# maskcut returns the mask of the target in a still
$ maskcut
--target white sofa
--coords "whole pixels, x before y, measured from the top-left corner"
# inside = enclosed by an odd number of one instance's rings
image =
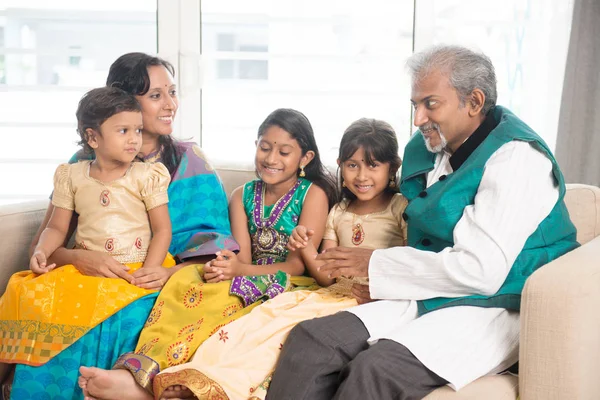
[[[583,246],[550,263],[539,270],[528,280],[524,291],[521,312],[520,374],[518,378],[510,374],[482,378],[456,393],[446,386],[427,396],[425,400],[515,400],[519,391],[522,400],[535,400],[600,399],[600,381],[596,374],[600,368],[600,236],[600,188],[577,184],[568,186],[566,200],[572,219],[578,230],[578,240]],[[44,215],[48,202],[44,200],[0,207],[0,253],[4,259],[0,274],[0,292],[4,291],[8,279],[12,273],[27,268],[27,248]],[[252,168],[222,168],[217,168],[229,195],[234,188],[255,177]]]

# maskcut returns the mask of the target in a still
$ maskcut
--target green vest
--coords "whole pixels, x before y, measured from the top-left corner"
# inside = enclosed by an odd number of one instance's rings
[[[551,212],[540,224],[535,232],[528,238],[523,249],[516,259],[505,281],[497,293],[489,297],[480,295],[455,298],[436,298],[419,301],[419,313],[423,314],[436,309],[453,306],[464,305],[487,307],[497,307],[519,310],[521,294],[526,280],[535,270],[578,246],[576,239],[576,229],[571,221],[564,201],[565,189],[564,179],[555,159],[545,143],[536,133],[507,109],[496,106],[492,112],[498,124],[457,170],[447,175],[446,179],[441,180],[426,188],[426,174],[433,169],[436,155],[427,150],[422,136],[419,132],[412,137],[405,149],[401,180],[400,191],[410,201],[404,213],[408,223],[408,246],[425,251],[439,252],[445,248],[454,246],[453,231],[466,206],[473,205],[487,160],[503,145],[513,140],[519,140],[528,142],[541,151],[552,161],[554,176],[559,186],[559,198]]]

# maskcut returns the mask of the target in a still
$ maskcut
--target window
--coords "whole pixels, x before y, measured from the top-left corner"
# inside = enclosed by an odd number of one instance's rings
[[[52,187],[52,175],[57,163],[66,161],[77,148],[74,113],[80,96],[90,88],[103,85],[111,62],[123,53],[131,51],[156,52],[174,64],[181,104],[175,124],[175,137],[198,141],[216,163],[252,163],[257,128],[267,115],[276,108],[289,107],[304,112],[311,122],[325,163],[334,166],[342,133],[353,120],[363,117],[384,119],[395,128],[402,149],[415,129],[411,123],[410,84],[404,61],[414,52],[436,43],[455,43],[482,50],[493,59],[498,79],[499,103],[510,108],[543,137],[552,149],[555,142],[574,0],[508,0],[500,6],[492,0],[425,0],[413,1],[381,0],[340,2],[311,0],[109,0],[99,1],[55,0],[3,0],[0,4],[0,171],[3,181],[0,204],[47,197]]]
[[[266,57],[268,52],[268,37],[266,33],[266,26],[262,27],[258,27],[238,28],[232,27],[229,29],[234,30],[246,31],[246,34],[222,33],[216,33],[217,42],[216,51],[217,56],[216,79],[235,79],[268,80],[268,60],[264,59],[245,59],[245,57]],[[239,57],[242,59],[221,59],[221,57]],[[205,28],[205,34],[210,35],[210,28]]]
[[[535,130],[547,143],[551,149],[555,147],[562,90],[573,9],[573,0],[508,0],[500,4],[492,1],[466,0],[418,0],[415,28],[415,42],[417,51],[430,45],[439,43],[464,45],[482,51],[491,58],[496,70],[498,85],[498,104],[506,106]]]
[[[4,54],[0,54],[0,85],[4,84],[6,83],[5,64],[5,58]],[[4,48],[4,27],[0,25],[0,48]]]
[[[0,126],[0,174],[3,188],[0,192],[0,204],[47,197],[51,191],[53,173],[58,163],[67,161],[78,148],[75,113],[79,99],[89,89],[104,85],[110,64],[121,54],[131,51],[157,52],[156,0],[84,2],[75,0],[37,1],[4,0],[0,6]]]
[[[331,2],[312,0],[292,0],[247,2],[242,0],[203,0],[201,36],[204,80],[202,88],[202,146],[211,158],[226,162],[252,161],[257,128],[269,113],[280,107],[294,108],[304,113],[311,122],[324,160],[330,165],[335,165],[340,138],[349,124],[360,117],[380,118],[390,122],[397,130],[402,146],[408,141],[410,133],[409,81],[404,71],[404,62],[412,51],[413,2],[388,0]],[[238,144],[224,147],[224,143]]]

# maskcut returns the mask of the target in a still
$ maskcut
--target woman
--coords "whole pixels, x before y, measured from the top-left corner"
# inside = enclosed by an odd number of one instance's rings
[[[141,53],[128,53],[119,58],[111,65],[106,86],[115,86],[135,95],[142,108],[143,126],[143,143],[138,159],[145,162],[161,161],[171,173],[171,183],[168,190],[169,200],[169,212],[174,229],[169,250],[179,261],[178,265],[170,269],[163,268],[129,274],[126,267],[106,254],[79,249],[58,249],[48,261],[60,265],[72,264],[84,275],[108,278],[122,278],[140,288],[160,290],[172,273],[187,265],[201,263],[213,258],[215,253],[220,249],[239,250],[231,235],[228,216],[227,200],[220,180],[198,147],[192,143],[177,142],[171,136],[178,103],[173,66],[164,60]],[[82,394],[77,384],[79,365],[93,365],[103,368],[111,368],[120,354],[134,350],[140,332],[157,296],[156,292],[134,301],[103,321],[41,366],[17,365],[12,388],[12,398],[81,398]],[[39,231],[32,243],[33,249],[52,214],[54,206],[50,205]],[[70,162],[91,158],[90,154],[78,152]],[[72,229],[78,223],[74,218]]]

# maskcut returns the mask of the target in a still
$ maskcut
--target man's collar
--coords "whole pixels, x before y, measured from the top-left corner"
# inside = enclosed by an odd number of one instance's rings
[[[454,172],[462,166],[462,165],[476,149],[487,137],[491,132],[498,125],[498,121],[495,120],[493,114],[493,108],[488,111],[484,120],[475,131],[472,135],[467,138],[463,143],[452,155],[449,160],[451,166]]]

